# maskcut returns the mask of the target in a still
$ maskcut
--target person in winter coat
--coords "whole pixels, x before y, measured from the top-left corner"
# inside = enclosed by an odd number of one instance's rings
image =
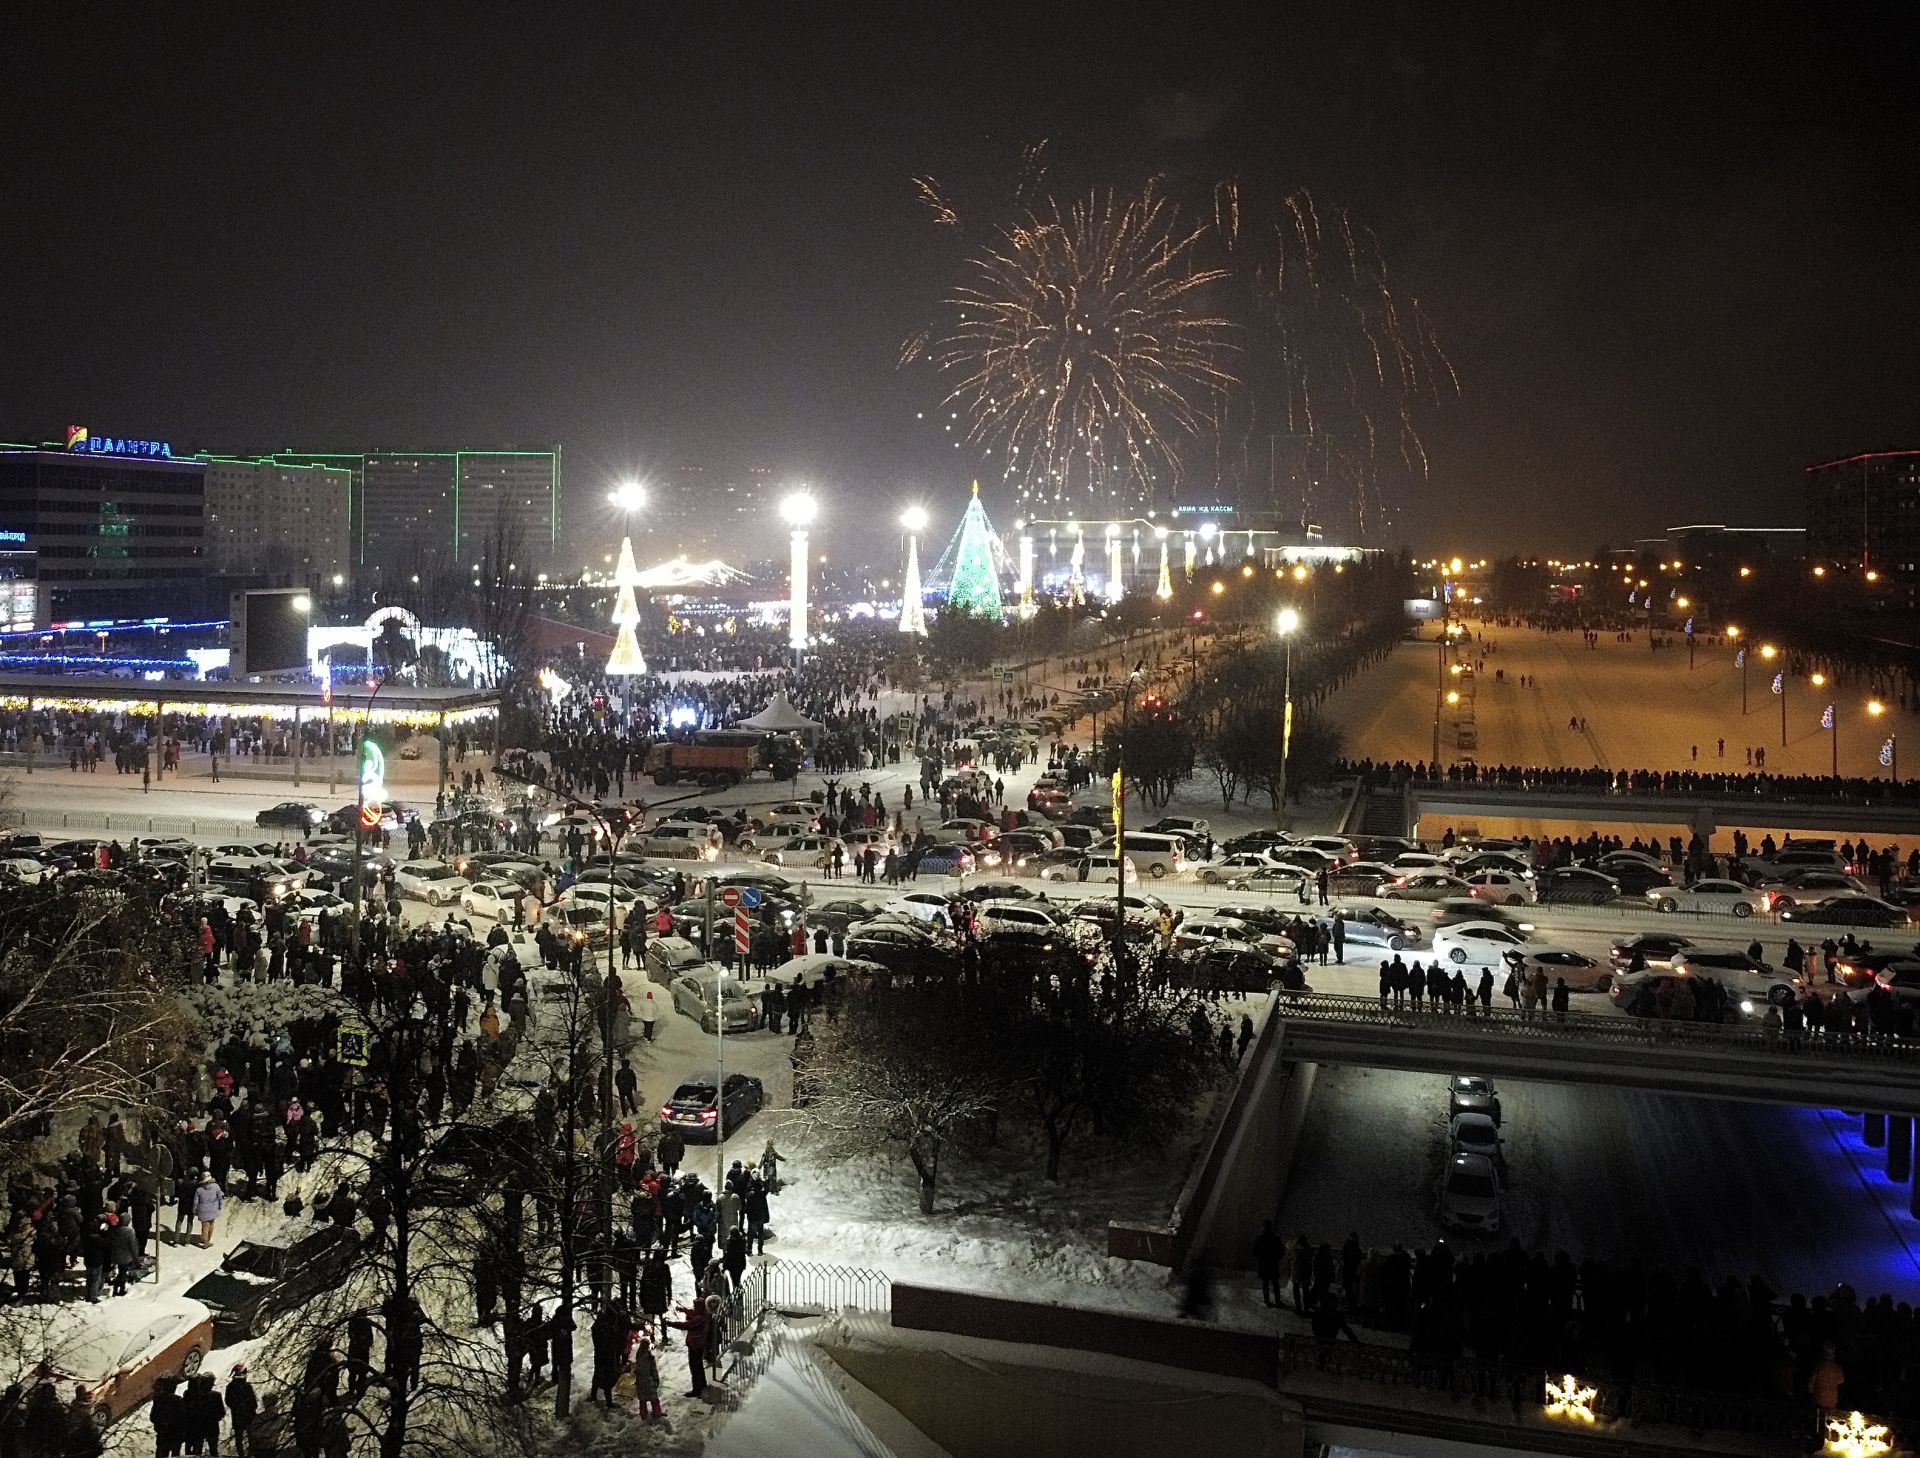
[[[756,1177],[751,1180],[743,1202],[743,1209],[746,1220],[748,1237],[755,1253],[763,1255],[770,1217],[770,1213],[766,1187],[763,1181]]]
[[[225,1393],[225,1402],[230,1419],[235,1449],[241,1458],[252,1458],[253,1435],[259,1412],[258,1398],[248,1376],[247,1365],[238,1362],[232,1369]]]
[[[721,1262],[735,1292],[740,1290],[748,1261],[747,1242],[743,1232],[735,1228],[726,1238]]]
[[[657,1253],[649,1257],[642,1269],[639,1280],[639,1302],[641,1311],[650,1317],[657,1319],[664,1316],[672,1302],[672,1274],[665,1257]]]
[[[189,1379],[187,1389],[182,1401],[183,1432],[186,1452],[190,1455],[218,1453],[219,1431],[225,1416],[225,1407],[214,1385],[214,1378],[209,1374],[199,1374]]]
[[[1842,1387],[1846,1379],[1844,1370],[1836,1357],[1836,1345],[1829,1340],[1823,1344],[1822,1356],[1810,1374],[1807,1389],[1816,1406],[1824,1411],[1835,1409],[1840,1405]]]
[[[647,1420],[656,1420],[665,1416],[661,1400],[661,1381],[658,1364],[648,1333],[643,1332],[635,1345],[631,1365],[634,1377],[636,1402],[639,1415]]]
[[[224,1193],[210,1170],[203,1174],[192,1195],[192,1215],[200,1224],[199,1245],[203,1248],[211,1248],[216,1225],[223,1207]]]
[[[156,1381],[150,1408],[150,1418],[154,1432],[157,1458],[174,1458],[181,1451],[185,1428],[183,1400],[178,1391],[179,1377],[163,1376]]]
[[[141,1252],[133,1222],[124,1213],[116,1212],[110,1207],[106,1218],[114,1222],[109,1241],[109,1261],[113,1276],[113,1295],[118,1296],[125,1295],[129,1282],[138,1280],[141,1263]]]
[[[732,1187],[723,1190],[715,1203],[717,1216],[716,1235],[723,1245],[740,1225],[743,1211],[743,1199]]]
[[[113,1230],[118,1220],[104,1212],[90,1223],[82,1237],[81,1249],[85,1270],[87,1299],[89,1303],[97,1304],[111,1264],[111,1245]]]
[[[681,1310],[684,1320],[665,1322],[665,1326],[684,1331],[691,1379],[689,1397],[703,1397],[706,1387],[706,1363],[714,1326],[714,1317],[720,1304],[717,1297],[709,1297]]]
[[[1563,977],[1556,979],[1551,996],[1551,1004],[1556,1020],[1565,1023],[1570,1003],[1570,990]]]
[[[1284,1243],[1275,1230],[1273,1219],[1264,1220],[1262,1230],[1252,1241],[1252,1253],[1263,1291],[1263,1304],[1270,1308],[1282,1305],[1280,1280]]]
[[[613,1388],[622,1366],[631,1327],[626,1313],[617,1302],[608,1302],[595,1317],[590,1328],[593,1359],[589,1401],[603,1396],[605,1405],[610,1411],[613,1404]]]

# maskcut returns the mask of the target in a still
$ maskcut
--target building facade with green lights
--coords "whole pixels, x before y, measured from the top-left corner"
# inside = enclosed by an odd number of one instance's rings
[[[432,562],[478,564],[502,550],[520,570],[544,570],[551,564],[560,528],[561,454],[558,448],[540,450],[504,448],[459,450],[344,453],[277,452],[267,459],[283,464],[324,466],[348,473],[352,573],[374,583]]]

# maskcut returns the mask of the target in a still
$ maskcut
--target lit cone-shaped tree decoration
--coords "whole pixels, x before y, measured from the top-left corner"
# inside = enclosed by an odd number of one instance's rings
[[[615,576],[618,592],[612,620],[617,630],[615,643],[606,668],[607,676],[642,676],[648,671],[635,633],[640,617],[635,592],[638,574],[630,539],[623,539]]]
[[[994,560],[990,528],[979,497],[979,486],[975,481],[970,500],[960,526],[948,595],[949,602],[972,615],[999,621],[1003,615],[1003,605],[998,575]]]
[[[917,534],[909,532],[907,553],[898,630],[903,633],[925,637],[928,632],[917,549]]]

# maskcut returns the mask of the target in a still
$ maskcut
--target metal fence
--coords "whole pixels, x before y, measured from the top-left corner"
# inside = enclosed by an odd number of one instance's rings
[[[1437,1392],[1450,1397],[1509,1402],[1516,1411],[1540,1408],[1547,1398],[1546,1383],[1562,1381],[1564,1374],[1464,1357],[1423,1354],[1397,1348],[1354,1342],[1324,1341],[1292,1333],[1281,1337],[1281,1375],[1315,1373],[1388,1387]],[[1812,1403],[1587,1377],[1580,1380],[1592,1388],[1591,1411],[1596,1418],[1669,1425],[1697,1432],[1743,1433],[1818,1442],[1820,1415]]]
[[[1904,784],[1897,799],[1889,800],[1889,781],[1873,781],[1870,788],[1831,789],[1795,784],[1796,777],[1773,778],[1733,791],[1702,786],[1691,788],[1638,785],[1623,787],[1558,783],[1550,779],[1497,779],[1482,777],[1471,779],[1410,779],[1404,782],[1414,793],[1510,795],[1517,797],[1551,797],[1590,798],[1602,806],[1607,801],[1643,800],[1743,807],[1760,814],[1773,803],[1867,809],[1888,807],[1915,808],[1914,792]]]
[[[263,834],[253,821],[95,811],[61,811],[35,808],[31,814],[19,809],[0,810],[0,829],[25,829],[30,823],[38,831],[66,830],[76,832],[91,832],[121,836],[144,834],[252,838]]]
[[[1532,1014],[1505,1008],[1469,1011],[1393,1009],[1369,998],[1328,994],[1285,995],[1277,1011],[1286,1020],[1393,1027],[1417,1037],[1424,1030],[1482,1034],[1488,1038],[1511,1038],[1736,1054],[1792,1052],[1802,1057],[1849,1062],[1876,1061],[1911,1067],[1920,1065],[1920,1041],[1854,1031],[1788,1038],[1783,1032],[1752,1023],[1710,1023],[1573,1013],[1562,1016],[1542,1007]]]
[[[749,1271],[743,1286],[743,1307],[749,1320],[757,1318],[763,1310],[787,1313],[886,1312],[891,1307],[890,1280],[884,1273],[871,1269],[793,1260],[761,1259]]]

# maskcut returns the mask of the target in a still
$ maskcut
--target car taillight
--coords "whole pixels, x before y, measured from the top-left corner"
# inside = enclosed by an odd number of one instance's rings
[[[705,1109],[699,1112],[699,1119],[703,1122],[712,1122],[717,1120],[718,1114],[717,1109]]]
[[[664,1119],[670,1119],[674,1112],[671,1105],[663,1105],[659,1111],[659,1116]]]

